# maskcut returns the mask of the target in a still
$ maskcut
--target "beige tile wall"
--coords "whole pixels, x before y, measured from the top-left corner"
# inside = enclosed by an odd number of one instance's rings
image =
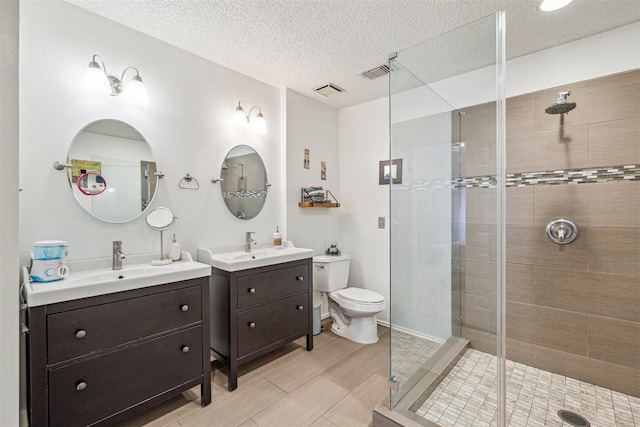
[[[506,315],[507,355],[511,359],[640,397],[640,181],[583,184],[535,185],[507,188]],[[536,172],[640,164],[640,70],[549,89],[507,99],[507,173]],[[496,292],[496,195],[494,190],[467,187],[464,191],[466,202],[466,232],[455,261],[460,266],[456,273],[459,283],[454,293],[455,308],[462,318],[461,333],[475,348],[495,352]],[[494,105],[481,105],[466,109],[462,120],[462,136],[466,144],[463,177],[495,174],[493,117]],[[547,239],[545,229],[547,222],[560,217],[571,219],[579,226],[579,237],[569,245],[557,245]],[[548,115],[543,111],[563,90],[572,90],[569,100],[578,106],[567,115]]]

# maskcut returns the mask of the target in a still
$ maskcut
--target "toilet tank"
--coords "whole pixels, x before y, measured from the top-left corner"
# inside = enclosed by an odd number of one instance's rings
[[[329,292],[347,287],[349,273],[350,255],[344,255],[334,256],[323,255],[313,257],[313,284],[315,290],[323,292]]]

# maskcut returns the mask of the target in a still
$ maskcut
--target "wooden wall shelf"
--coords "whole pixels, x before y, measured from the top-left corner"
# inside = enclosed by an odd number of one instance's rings
[[[310,193],[305,188],[301,188],[301,197],[302,201],[298,203],[298,207],[318,207],[331,208],[340,207],[340,204],[333,194],[329,190],[325,190],[327,198],[321,197],[324,201],[311,201],[312,197]],[[312,187],[318,190],[322,190],[322,187]]]
[[[329,208],[340,207],[340,203],[328,202],[299,202],[298,205],[300,207],[320,207]]]

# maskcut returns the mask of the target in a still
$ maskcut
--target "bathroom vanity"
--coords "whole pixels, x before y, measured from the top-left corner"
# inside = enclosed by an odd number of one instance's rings
[[[116,271],[105,269],[97,273],[72,273],[66,280],[50,284],[53,290],[32,282],[26,285],[25,295],[27,302],[28,403],[31,426],[78,426],[111,424],[125,419],[198,385],[201,391],[201,405],[206,406],[211,400],[209,337],[209,266],[191,261],[188,253],[183,252],[186,259],[168,266],[131,268]]]
[[[306,336],[306,348],[309,352],[313,347],[313,317],[312,250],[292,247],[289,242],[285,242],[285,248],[276,250],[272,248],[260,249],[247,253],[242,251],[217,254],[208,249],[199,249],[199,261],[212,265],[211,288],[211,347],[214,357],[228,366],[228,390],[237,389],[238,366],[256,358],[300,337]]]

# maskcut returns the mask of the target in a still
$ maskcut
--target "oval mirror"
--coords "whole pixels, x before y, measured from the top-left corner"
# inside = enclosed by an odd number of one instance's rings
[[[246,145],[240,145],[231,149],[223,161],[220,176],[223,180],[221,183],[222,197],[231,214],[240,219],[247,220],[256,217],[263,207],[266,200],[268,185],[266,169],[260,155],[252,148]]]
[[[82,129],[76,136],[70,146],[66,162],[72,166],[67,169],[69,182],[76,199],[82,207],[96,218],[111,223],[121,223],[130,221],[140,216],[151,203],[157,191],[157,169],[151,148],[143,136],[133,127],[122,121],[107,119],[93,122]]]

